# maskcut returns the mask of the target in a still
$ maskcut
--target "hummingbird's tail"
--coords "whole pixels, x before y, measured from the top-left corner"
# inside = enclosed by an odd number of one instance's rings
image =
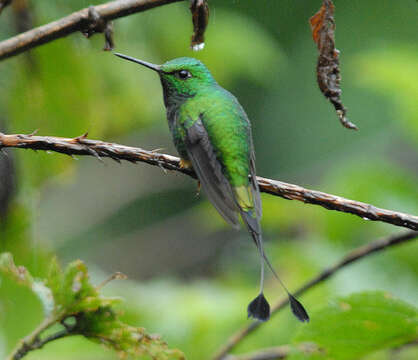
[[[248,305],[248,316],[263,321],[267,321],[270,316],[270,307],[263,294],[264,282],[264,261],[287,294],[292,312],[301,322],[309,322],[309,315],[303,306],[288,290],[274,269],[270,261],[264,251],[263,241],[261,233],[261,230],[258,219],[251,216],[251,212],[247,212],[241,211],[242,217],[256,245],[260,255],[261,265],[260,294]]]

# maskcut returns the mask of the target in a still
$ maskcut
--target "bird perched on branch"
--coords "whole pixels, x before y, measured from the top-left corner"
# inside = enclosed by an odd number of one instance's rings
[[[167,62],[162,65],[156,65],[124,55],[116,53],[121,58],[140,64],[158,73],[161,80],[169,127],[176,147],[181,157],[181,166],[193,168],[208,198],[225,220],[235,228],[239,228],[239,214],[251,235],[260,254],[261,266],[260,293],[248,306],[248,316],[265,322],[270,317],[270,307],[263,294],[264,280],[264,263],[266,263],[287,293],[293,313],[300,321],[308,321],[309,317],[301,303],[292,296],[275,272],[264,251],[260,224],[261,210],[260,194],[256,177],[255,158],[250,123],[244,110],[234,96],[218,84],[204,64],[194,58],[178,58]]]

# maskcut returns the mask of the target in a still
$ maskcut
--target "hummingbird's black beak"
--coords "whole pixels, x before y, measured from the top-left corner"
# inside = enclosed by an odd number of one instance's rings
[[[118,53],[114,53],[114,55],[115,55],[126,60],[128,60],[137,63],[153,70],[157,72],[161,72],[161,67],[158,65],[157,65],[144,61],[128,56]]]

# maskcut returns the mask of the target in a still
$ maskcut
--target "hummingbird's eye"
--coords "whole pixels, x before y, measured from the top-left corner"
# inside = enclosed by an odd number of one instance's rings
[[[193,76],[191,74],[189,71],[185,70],[181,70],[176,73],[177,77],[184,80]]]

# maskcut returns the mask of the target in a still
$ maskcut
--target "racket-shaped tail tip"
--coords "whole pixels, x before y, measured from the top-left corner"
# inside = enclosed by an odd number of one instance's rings
[[[260,293],[248,306],[248,316],[249,318],[253,318],[262,321],[267,321],[270,317],[270,306],[265,297],[263,293]]]
[[[302,322],[309,322],[310,318],[307,312],[303,306],[295,297],[290,294],[289,295],[289,301],[291,309],[293,313],[297,318],[299,320]]]

